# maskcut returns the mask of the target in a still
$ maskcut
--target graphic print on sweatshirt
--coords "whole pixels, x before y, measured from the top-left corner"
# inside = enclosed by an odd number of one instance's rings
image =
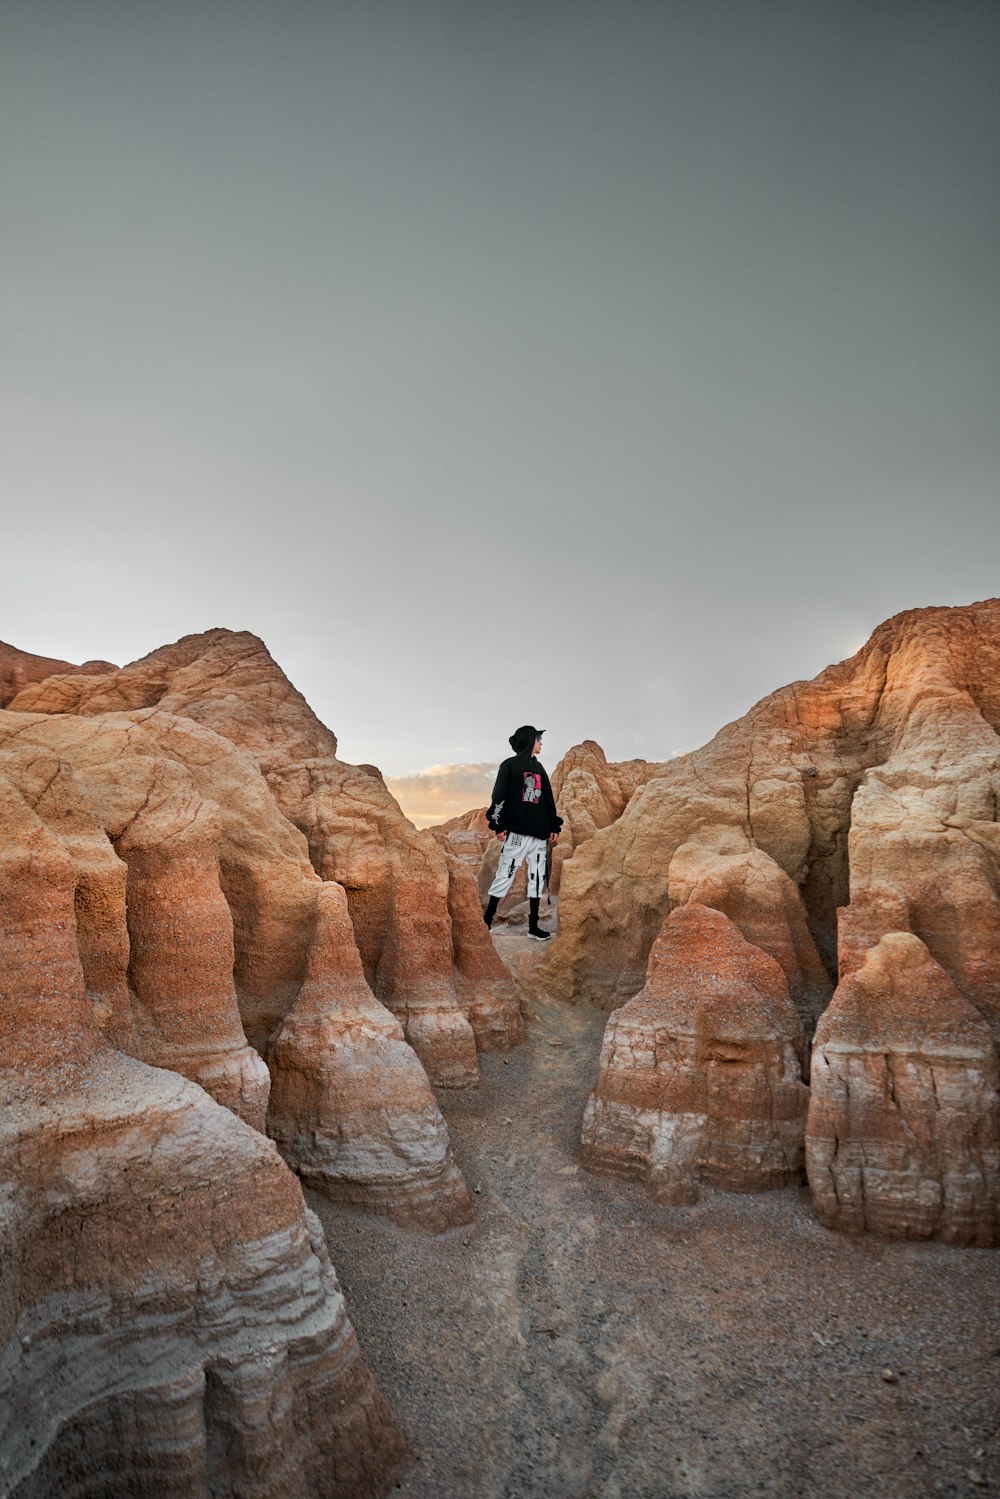
[[[535,804],[541,802],[541,774],[536,772],[525,771],[523,774],[524,784],[521,802]]]

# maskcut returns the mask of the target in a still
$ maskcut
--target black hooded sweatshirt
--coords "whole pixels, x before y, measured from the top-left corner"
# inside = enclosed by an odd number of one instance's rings
[[[493,830],[521,833],[543,839],[560,830],[563,820],[558,814],[546,771],[532,753],[537,734],[533,727],[517,732],[511,739],[515,754],[500,764],[486,819]]]

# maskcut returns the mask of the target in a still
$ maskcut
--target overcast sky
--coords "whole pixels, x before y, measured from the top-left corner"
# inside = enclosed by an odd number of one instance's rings
[[[908,607],[1000,594],[1000,5],[863,0],[663,0],[302,3],[0,0],[0,550],[0,637],[35,653],[126,661],[183,634],[217,625],[254,630],[339,737],[342,755],[403,777],[436,765],[496,763],[520,722],[547,726],[546,762],[589,735],[615,758],[690,750],[768,691],[852,653],[882,618]]]

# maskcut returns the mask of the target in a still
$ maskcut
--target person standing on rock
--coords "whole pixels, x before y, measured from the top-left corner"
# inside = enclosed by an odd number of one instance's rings
[[[536,757],[540,752],[543,731],[524,724],[508,740],[515,754],[501,763],[493,790],[487,821],[503,846],[494,880],[490,887],[484,917],[487,927],[491,927],[499,902],[510,888],[519,865],[527,859],[529,908],[529,936],[542,941],[550,940],[552,933],[539,927],[539,905],[545,874],[547,845],[556,843],[562,825],[546,771]]]

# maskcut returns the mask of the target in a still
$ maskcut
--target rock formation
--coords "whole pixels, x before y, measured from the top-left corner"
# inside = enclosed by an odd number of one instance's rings
[[[564,865],[560,893],[560,936],[546,952],[537,983],[566,999],[585,998],[610,1009],[642,988],[650,949],[675,896],[698,891],[698,899],[719,899],[753,935],[784,964],[804,1010],[821,1007],[824,987],[802,933],[803,918],[830,977],[837,971],[837,908],[847,906],[845,958],[855,965],[887,930],[909,929],[922,939],[962,992],[995,1027],[1000,1023],[1000,823],[1000,600],[963,607],[913,610],[885,622],[852,659],[767,697],[700,750],[665,765],[657,777],[638,789],[618,819],[591,835]],[[750,903],[732,901],[743,868],[755,871]],[[773,863],[795,891],[773,873],[760,883]],[[723,894],[711,894],[726,867]],[[793,948],[801,980],[789,966]],[[726,865],[751,856],[751,865]]]
[[[965,607],[916,610],[887,621],[851,660],[766,698],[704,747],[639,788],[618,819],[592,832],[563,868],[559,940],[545,953],[531,982],[538,988],[622,1008],[610,1021],[601,1078],[587,1115],[584,1144],[591,1159],[645,1171],[655,1124],[629,1090],[629,1046],[643,1047],[645,1018],[632,1019],[649,1002],[658,933],[686,910],[706,905],[730,917],[747,941],[781,965],[807,1036],[817,1022],[809,1172],[819,1214],[831,1225],[898,1236],[934,1236],[967,1243],[996,1243],[996,1044],[1000,1017],[1000,600]],[[692,991],[712,984],[711,960],[690,954]],[[611,1075],[619,1091],[601,1113]],[[840,986],[828,1010],[831,978],[839,972]],[[640,1113],[620,1112],[625,1099]]]
[[[483,907],[476,879],[470,868],[458,857],[448,853],[449,881],[449,907],[455,956],[454,984],[470,1019],[479,1051],[508,1051],[525,1039],[519,1004],[514,1013],[510,1001],[511,976],[490,940],[483,942]]]
[[[154,708],[87,718],[0,712],[0,765],[63,839],[77,872],[75,907],[79,949],[88,992],[107,1040],[140,1060],[181,1072],[263,1130],[269,1090],[267,1055],[276,1079],[281,1072],[269,1049],[305,986],[314,995],[326,985],[332,1004],[355,992],[360,963],[349,922],[336,943],[324,940],[320,896],[328,890],[311,867],[304,838],[279,811],[254,760],[212,731]],[[314,1177],[322,1153],[340,1196],[364,1205],[389,1204],[396,1218],[438,1228],[464,1219],[468,1211],[464,1187],[450,1156],[445,1126],[419,1063],[401,1042],[367,1047],[372,1105],[360,1106],[358,1051],[343,1047],[312,1059],[313,1093],[285,1090],[281,1113],[285,1158]],[[506,990],[486,980],[463,1001],[493,1012],[500,1031],[516,1038],[505,1009]],[[296,1047],[283,1047],[297,1078],[310,1069],[302,1051],[306,1036],[323,1046],[324,1026],[299,1026]],[[375,1002],[361,976],[371,1012],[394,1037],[398,1024]],[[330,1169],[330,1141],[340,1129],[352,1142]],[[415,1112],[423,1118],[419,1147],[401,1151],[399,1140],[413,1137]],[[336,1122],[333,1111],[351,1096],[352,1117]],[[297,1155],[317,1126],[317,1110],[327,1132]],[[484,1045],[495,1044],[483,1022]]]
[[[39,723],[39,734],[8,712],[0,715],[0,766],[31,807],[64,837],[76,877],[73,912],[80,932],[80,957],[87,983],[115,1044],[139,1059],[183,1073],[258,1128],[263,1127],[268,1091],[267,1069],[244,1035],[233,979],[234,955],[231,917],[219,880],[219,828],[216,807],[202,798],[185,767],[154,752],[123,754],[123,730],[97,733],[74,722]],[[83,750],[75,766],[72,759],[73,740]]]
[[[616,763],[608,762],[601,747],[591,739],[570,749],[553,770],[551,783],[564,824],[558,846],[553,851],[549,883],[552,895],[558,894],[562,865],[582,842],[617,818],[638,786],[662,773],[663,765],[639,759]],[[485,808],[472,810],[431,829],[437,839],[465,862],[477,864],[480,904],[485,905],[499,860],[500,847],[487,824]],[[527,919],[527,871],[522,865],[511,888],[497,909],[494,925]]]
[[[0,1491],[20,1499],[149,1492],[180,1499],[203,1493],[275,1497],[379,1495],[402,1448],[390,1415],[361,1359],[315,1218],[305,1210],[300,1189],[270,1142],[183,1077],[127,1057],[107,1044],[99,1024],[128,1031],[118,1008],[123,937],[116,904],[128,876],[109,846],[104,852],[60,762],[29,745],[0,758],[0,1178],[4,1182],[0,1235]],[[203,943],[192,963],[203,966],[216,928],[211,898],[194,921]],[[202,836],[199,831],[181,856],[193,858],[195,907],[204,907]],[[82,950],[94,955],[100,922],[115,935],[108,959],[85,975]]]
[[[474,869],[478,870],[483,853],[495,836],[486,819],[486,808],[477,808],[440,824],[432,825],[426,829],[435,839],[440,847],[453,854]]]
[[[799,892],[787,874],[758,847],[741,854],[717,855],[700,843],[683,844],[672,857],[668,875],[668,895],[672,909],[693,901],[724,913],[733,921],[745,938],[777,961],[786,976],[791,997],[809,1039],[816,1022],[829,1000],[833,988],[813,941]]]
[[[79,666],[53,658],[44,657],[21,651],[0,640],[0,708],[4,707],[24,688],[56,674],[104,675],[117,669],[111,663],[95,660]]]
[[[915,935],[890,931],[868,950],[861,965],[842,980],[816,1032],[807,1133],[807,1167],[816,1211],[826,1225],[856,1233],[868,1229],[888,1237],[931,1237],[961,1244],[994,1245],[1000,1241],[1000,1070],[989,1026]]]
[[[698,1181],[742,1192],[782,1186],[801,1176],[807,1091],[802,1082],[803,1032],[778,964],[746,940],[727,916],[693,902],[672,911],[652,949],[645,988],[610,1017],[603,1042],[597,1082],[584,1116],[582,1161],[591,1168],[644,1179],[650,1196],[669,1204],[695,1201]]]
[[[456,954],[449,912],[449,866],[433,835],[412,828],[378,775],[336,759],[336,737],[319,721],[254,635],[215,630],[181,640],[105,677],[57,675],[20,693],[10,706],[17,711],[85,716],[152,708],[210,729],[252,756],[281,812],[305,834],[313,867],[323,880],[338,882],[346,889],[355,936],[367,979],[375,994],[397,1017],[434,1083],[458,1088],[477,1082],[476,1043],[465,1000],[476,981],[465,970],[476,967],[475,946],[490,947],[485,927]],[[504,1000],[509,1035],[517,1035],[521,1022],[514,986],[509,982]],[[461,997],[456,988],[455,970],[467,978]]]
[[[117,670],[0,652],[0,935],[0,1491],[25,1499],[112,1493],[380,1494],[401,1447],[390,1416],[361,1360],[320,1232],[289,1166],[326,1194],[434,1231],[469,1219],[470,1205],[430,1083],[467,1087],[478,1079],[477,1051],[515,1046],[524,1035],[515,989],[483,926],[475,873],[496,846],[477,811],[456,827],[418,833],[403,816],[375,768],[343,765],[334,739],[253,636],[211,630]],[[805,1158],[818,1214],[831,1227],[983,1245],[1000,1242],[1000,1074],[993,1030],[1000,1030],[1000,602],[898,615],[850,661],[768,697],[699,752],[671,762],[612,765],[590,740],[570,751],[552,777],[564,817],[559,937],[539,954],[533,985],[612,1008],[582,1137],[587,1166],[640,1178],[661,1202],[691,1202],[702,1183],[751,1192],[797,1180]],[[807,1129],[804,1040],[815,1029]]]
[[[465,1182],[453,1161],[446,1129],[423,1069],[405,1040],[399,1022],[374,998],[366,981],[354,940],[344,891],[330,883],[320,890],[305,982],[269,1053],[273,1080],[267,1131],[306,1181],[336,1199],[387,1212],[397,1220],[437,1230],[472,1218]]]
[[[600,829],[610,826],[622,813],[638,787],[662,775],[670,762],[651,762],[641,759],[610,763],[597,741],[588,739],[570,749],[557,764],[551,779],[553,791],[564,825],[553,862],[552,883],[554,891],[558,891],[562,867],[573,851]]]

